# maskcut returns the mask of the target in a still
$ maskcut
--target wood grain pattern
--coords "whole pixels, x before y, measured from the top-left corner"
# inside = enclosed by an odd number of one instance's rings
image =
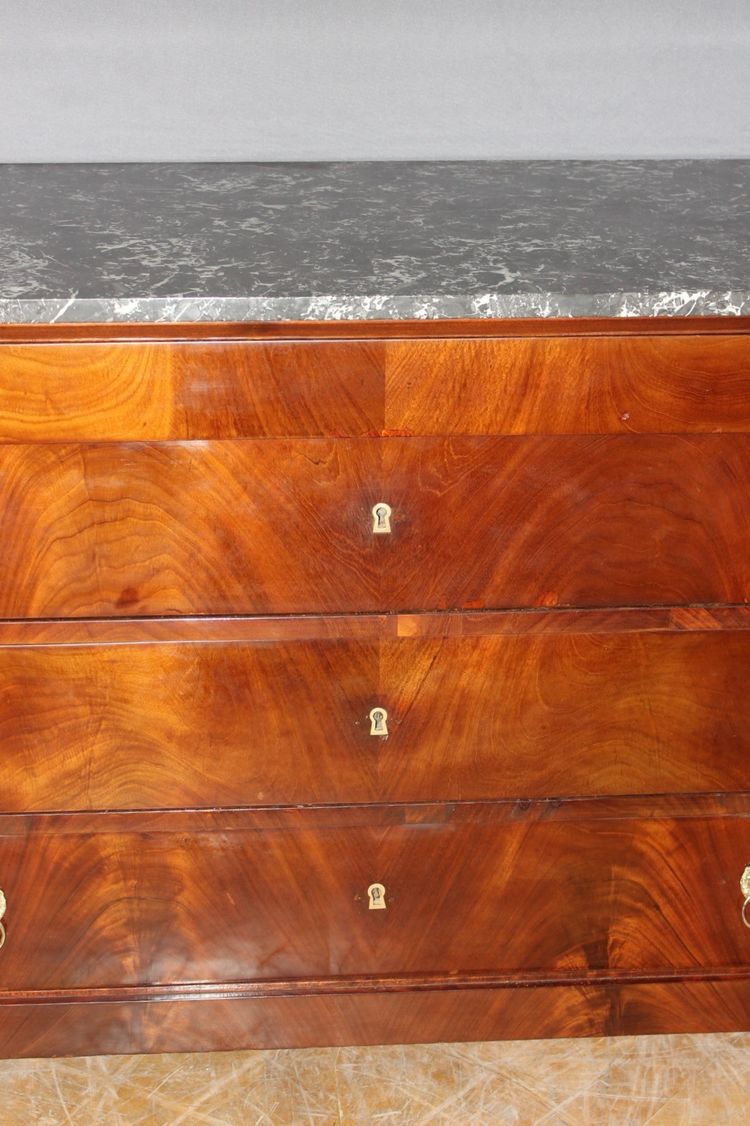
[[[0,345],[0,441],[198,439],[308,435],[359,435],[378,432],[382,427],[384,383],[383,345],[372,341],[243,343],[199,341],[190,344],[174,342],[50,345]]]
[[[671,982],[444,990],[440,992],[364,993],[356,995],[308,995],[222,1000],[22,1004],[1,1005],[0,1058],[149,1052],[182,1052],[362,1044],[392,1044],[637,1034],[747,1031],[750,1027],[750,979],[731,981]]]
[[[368,712],[378,701],[379,657],[377,642],[328,642],[286,644],[171,646],[120,646],[0,650],[0,744],[0,806],[3,810],[168,808],[320,801],[371,800],[378,795],[379,754],[369,733]]]
[[[651,335],[501,337],[496,339],[232,341],[214,340],[0,345],[0,441],[112,441],[309,436],[356,436],[380,434],[567,434],[747,431],[750,425],[750,336],[726,334],[685,336]]]
[[[0,884],[7,895],[7,942],[1,957],[5,991],[208,982],[295,980],[369,975],[450,975],[471,972],[565,976],[604,969],[614,973],[750,969],[750,931],[741,923],[739,877],[750,856],[750,817],[600,821],[496,821],[490,809],[454,823],[446,807],[435,821],[416,808],[416,819],[383,825],[375,811],[358,827],[346,824],[347,814],[328,811],[329,828],[257,829],[250,814],[236,831],[179,831],[164,814],[160,830],[119,833],[107,824],[65,833],[17,832],[0,839]],[[387,910],[367,910],[367,887],[376,880],[386,887]]]
[[[668,1031],[721,1031],[750,1027],[750,932],[741,924],[739,876],[750,859],[750,705],[743,687],[750,643],[750,318],[225,325],[0,326],[0,885],[8,897],[8,941],[0,956],[0,1055],[198,1049]],[[382,499],[394,506],[393,535],[372,537],[370,507]],[[367,714],[376,703],[389,709],[389,739],[369,736]],[[367,910],[367,886],[385,884],[387,911]]]
[[[746,549],[750,510],[750,435],[728,435],[319,440],[138,444],[0,445],[0,617],[150,616],[635,605],[747,602],[750,598],[750,557]],[[373,536],[371,506],[381,499],[393,505],[393,535]]]
[[[583,434],[747,431],[750,424],[750,338],[739,336],[625,336],[621,337],[546,337],[521,339],[437,340],[390,342],[386,345],[385,426],[416,434]]]
[[[349,637],[347,619],[330,621],[344,636],[294,640],[113,645],[11,646],[0,648],[0,808],[4,811],[204,807],[316,803],[449,801],[518,797],[676,793],[750,789],[750,695],[747,691],[750,632],[559,633],[400,638]],[[372,737],[368,714],[375,705],[388,709],[389,738]]]

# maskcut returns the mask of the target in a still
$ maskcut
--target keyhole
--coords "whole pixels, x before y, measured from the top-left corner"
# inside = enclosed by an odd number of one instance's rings
[[[369,910],[386,909],[385,894],[385,890],[384,885],[377,883],[373,883],[367,888]]]
[[[373,534],[391,534],[391,525],[390,523],[392,512],[391,506],[384,502],[378,502],[372,507],[373,523]]]
[[[370,734],[374,736],[389,736],[387,721],[388,719],[388,713],[384,708],[376,707],[370,711],[369,716],[371,723]]]

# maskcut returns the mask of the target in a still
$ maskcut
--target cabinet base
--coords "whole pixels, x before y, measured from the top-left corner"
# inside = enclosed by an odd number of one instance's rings
[[[0,1057],[7,1058],[306,1047],[669,1033],[750,1031],[750,979],[579,985],[510,986],[419,991],[309,994],[223,999],[90,1001],[1,1003]]]

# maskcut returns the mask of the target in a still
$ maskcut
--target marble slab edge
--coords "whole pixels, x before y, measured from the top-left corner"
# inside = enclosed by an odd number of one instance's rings
[[[623,292],[603,294],[523,293],[470,295],[334,295],[259,297],[221,297],[199,296],[106,298],[70,296],[66,298],[0,299],[0,324],[173,323],[228,322],[233,323],[315,321],[398,320],[630,317],[750,316],[750,291],[685,289],[654,292]]]

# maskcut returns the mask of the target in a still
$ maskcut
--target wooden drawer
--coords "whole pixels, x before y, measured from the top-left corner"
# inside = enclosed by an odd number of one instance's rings
[[[685,335],[550,336],[522,339],[429,340],[395,341],[386,343],[386,425],[417,434],[577,434],[746,432],[750,425],[750,335]]]
[[[0,956],[4,991],[94,988],[152,984],[404,976],[442,979],[469,974],[545,976],[551,980],[590,974],[639,975],[750,969],[750,932],[741,921],[740,877],[750,857],[750,815],[681,816],[677,806],[668,817],[651,805],[646,816],[605,815],[582,803],[578,811],[496,805],[386,807],[235,814],[164,814],[150,822],[136,816],[0,818],[0,885],[7,896],[7,940]],[[371,909],[369,895],[385,900],[385,909]]]
[[[250,342],[207,340],[191,342],[140,342],[0,345],[0,441],[206,439],[302,435],[361,435],[379,431],[383,412],[383,344],[369,341]]]
[[[554,614],[420,615],[405,619],[363,617],[217,622],[34,625],[0,626],[0,808],[6,812],[476,799],[750,790],[750,695],[747,690],[750,628],[681,632],[639,613],[567,612]],[[373,708],[384,708],[387,737],[371,734]],[[750,626],[750,611],[734,611],[739,623]],[[430,636],[445,629],[457,635]]]
[[[317,439],[139,444],[0,445],[0,617],[290,613],[506,607],[743,603],[750,599],[750,561],[746,534],[750,521],[750,434],[577,437]],[[372,506],[382,501],[392,506],[391,534],[373,534]]]
[[[677,334],[576,335],[489,339],[301,340],[293,341],[223,340],[0,344],[0,441],[213,439],[242,437],[349,436],[395,432],[418,434],[578,434],[747,431],[750,414],[750,338],[746,334]]]

